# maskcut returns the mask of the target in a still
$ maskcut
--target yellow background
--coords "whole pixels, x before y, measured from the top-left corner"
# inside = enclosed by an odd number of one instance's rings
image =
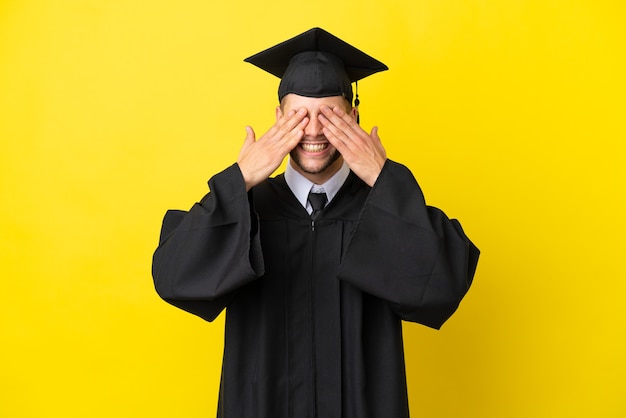
[[[359,83],[363,127],[378,125],[389,156],[410,166],[431,204],[458,218],[482,252],[475,283],[455,316],[438,332],[411,323],[405,326],[410,402],[414,417],[626,417],[625,203],[624,199],[626,3],[621,0],[528,0],[284,1],[0,0],[0,283],[0,417],[207,417],[215,415],[223,335],[222,319],[211,325],[160,301],[152,288],[151,257],[158,240],[161,218],[167,208],[188,208],[206,192],[206,179],[235,161],[248,123],[261,135],[273,122],[277,79],[242,62],[245,57],[314,26],[323,27],[388,64],[391,70]]]

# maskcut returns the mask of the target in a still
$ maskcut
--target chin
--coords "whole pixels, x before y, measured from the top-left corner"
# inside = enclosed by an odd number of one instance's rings
[[[290,153],[291,158],[297,166],[305,173],[315,175],[323,173],[331,167],[341,156],[339,152],[335,150],[332,154],[322,161],[316,160],[308,162],[303,160],[300,155],[296,152]]]

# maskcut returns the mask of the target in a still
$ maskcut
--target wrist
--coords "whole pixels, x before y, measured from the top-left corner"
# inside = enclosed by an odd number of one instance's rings
[[[259,179],[244,166],[242,168],[242,166],[238,161],[236,164],[239,168],[242,178],[245,184],[246,190],[247,191],[248,191],[255,186],[260,183],[263,179]]]

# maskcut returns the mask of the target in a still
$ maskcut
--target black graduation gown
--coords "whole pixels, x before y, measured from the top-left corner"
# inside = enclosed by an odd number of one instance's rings
[[[401,319],[439,328],[455,310],[471,284],[479,253],[455,220],[450,220],[436,208],[426,206],[419,186],[408,169],[388,159],[373,189],[352,174],[314,223],[287,186],[283,174],[268,180],[246,193],[244,181],[236,164],[209,180],[210,193],[189,211],[168,211],[163,224],[160,242],[153,259],[153,276],[157,292],[165,301],[210,321],[227,307],[224,354],[218,416],[229,418],[335,418],[407,418],[408,410]]]

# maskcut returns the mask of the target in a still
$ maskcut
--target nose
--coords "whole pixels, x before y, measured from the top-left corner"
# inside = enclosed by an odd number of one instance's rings
[[[318,119],[316,114],[310,118],[310,119],[304,131],[305,136],[312,138],[317,138],[323,135],[322,132],[322,125]]]

